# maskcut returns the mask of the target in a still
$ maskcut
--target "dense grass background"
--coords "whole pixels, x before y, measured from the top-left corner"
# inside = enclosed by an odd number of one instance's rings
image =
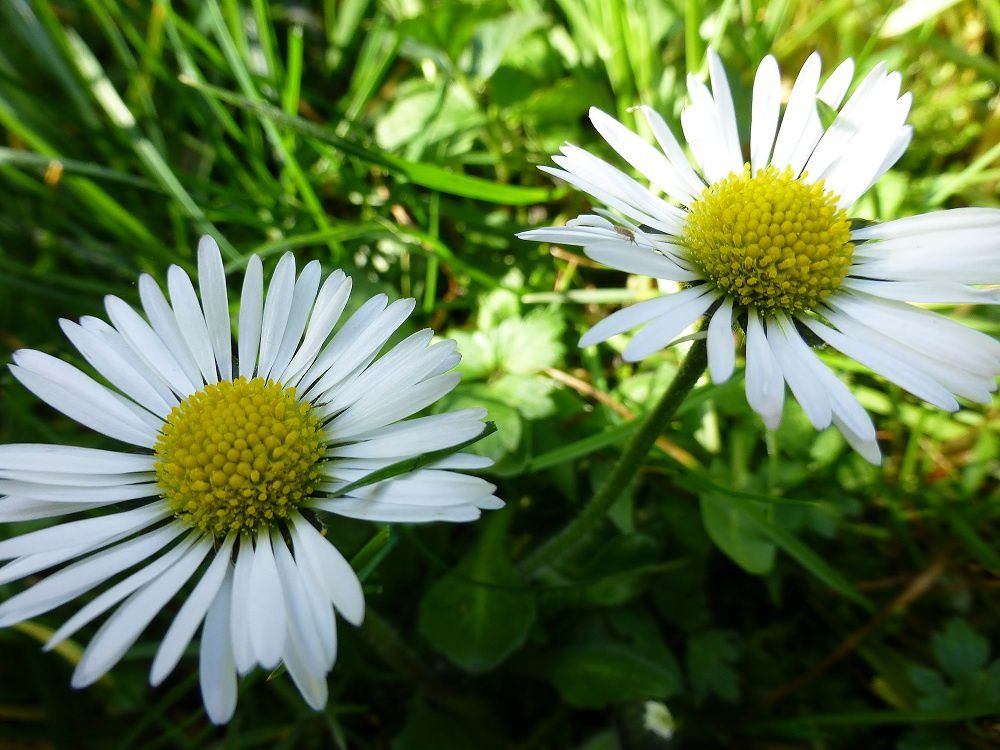
[[[192,657],[157,691],[146,686],[148,664],[171,613],[163,614],[113,673],[87,692],[67,687],[77,645],[49,655],[38,648],[63,611],[0,633],[0,748],[587,748],[984,748],[1000,746],[998,403],[941,414],[831,353],[878,422],[886,461],[880,470],[863,463],[832,430],[817,436],[792,404],[778,433],[768,435],[744,403],[741,380],[697,389],[586,551],[556,570],[526,571],[517,563],[589,497],[643,411],[677,369],[676,350],[626,366],[611,347],[577,350],[579,333],[615,307],[656,293],[649,280],[603,270],[573,252],[515,240],[518,229],[566,220],[587,207],[581,196],[553,186],[534,168],[566,139],[608,153],[584,118],[591,104],[632,122],[629,106],[648,102],[676,124],[686,72],[702,73],[706,44],[716,45],[726,62],[744,128],[753,69],[771,51],[789,77],[815,48],[829,70],[846,55],[863,71],[885,59],[914,94],[912,148],[854,213],[889,218],[944,207],[1000,204],[1000,1],[965,2],[517,0],[511,2],[184,0],[6,0],[0,10],[0,358],[25,345],[72,358],[56,320],[100,313],[106,292],[137,300],[135,277],[144,270],[163,280],[170,262],[191,268],[197,235],[218,236],[233,273],[255,252],[272,256],[288,248],[354,275],[358,299],[378,289],[419,300],[410,330],[429,325],[460,340],[466,380],[448,404],[486,404],[500,430],[481,447],[499,460],[494,474],[509,508],[473,525],[383,529],[341,519],[329,531],[364,577],[370,613],[361,632],[344,625],[326,712],[309,712],[285,676],[246,679],[234,722],[217,730],[203,716]],[[100,444],[97,439],[35,401],[4,371],[0,376],[0,440]],[[951,314],[984,331],[1000,332],[996,311],[962,307]]]

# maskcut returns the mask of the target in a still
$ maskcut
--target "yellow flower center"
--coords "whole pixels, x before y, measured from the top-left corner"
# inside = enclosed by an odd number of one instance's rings
[[[212,384],[182,400],[170,413],[155,446],[157,480],[162,493],[179,519],[217,537],[233,532],[251,532],[283,519],[311,494],[319,478],[319,462],[324,452],[320,422],[307,403],[297,403],[294,389],[263,378],[240,379]]]
[[[742,305],[754,306],[763,311],[779,310],[793,312],[813,308],[839,287],[851,265],[853,246],[850,242],[850,224],[845,212],[837,207],[838,196],[825,191],[822,181],[810,184],[793,177],[790,168],[780,172],[770,166],[752,175],[747,164],[741,174],[734,173],[708,187],[691,207],[682,239],[708,278]]]

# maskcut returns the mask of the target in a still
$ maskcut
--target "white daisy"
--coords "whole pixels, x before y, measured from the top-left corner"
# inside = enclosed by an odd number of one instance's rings
[[[639,108],[659,146],[659,150],[607,114],[591,108],[590,120],[610,146],[650,183],[649,187],[578,147],[566,144],[545,170],[584,191],[612,210],[578,217],[565,225],[520,233],[523,239],[581,245],[588,257],[623,271],[682,283],[684,290],[630,306],[601,320],[582,337],[580,346],[592,345],[643,325],[624,349],[625,360],[638,361],[667,346],[702,315],[710,314],[707,336],[709,371],[715,383],[729,379],[735,364],[733,324],[739,322],[746,333],[746,393],[749,404],[772,430],[780,423],[786,383],[817,430],[834,423],[858,452],[874,464],[881,460],[872,421],[844,384],[819,360],[802,336],[805,331],[921,398],[949,411],[958,409],[957,397],[988,403],[1000,368],[1000,345],[992,338],[910,303],[1000,303],[1000,291],[969,286],[1000,282],[1000,210],[983,208],[945,210],[855,229],[846,212],[904,153],[913,131],[905,122],[912,96],[900,93],[901,76],[880,63],[861,82],[841,107],[853,76],[853,62],[847,59],[820,85],[820,58],[814,53],[799,72],[782,115],[780,74],[774,58],[768,55],[758,67],[753,88],[748,160],[743,152],[727,78],[717,54],[708,51],[711,90],[689,75],[690,103],[681,114],[681,125],[694,159],[693,167],[664,120],[648,106]],[[820,102],[837,115],[826,129],[819,116]]]
[[[461,452],[408,474],[340,492],[375,470],[418,455],[463,444],[483,432],[485,410],[473,409],[408,419],[456,387],[458,357],[453,340],[433,342],[430,329],[412,334],[379,358],[379,351],[415,307],[412,298],[388,304],[385,294],[370,298],[333,333],[348,301],[352,280],[339,270],[322,279],[319,262],[311,262],[297,275],[292,254],[280,258],[265,295],[261,260],[252,256],[245,274],[238,316],[237,359],[233,358],[229,300],[217,243],[204,237],[198,253],[201,303],[187,274],[176,265],[168,271],[169,302],[151,276],[141,276],[138,286],[146,319],[118,297],[105,298],[110,324],[93,317],[60,322],[69,339],[110,388],[68,363],[38,351],[18,350],[10,369],[17,379],[42,400],[86,427],[134,447],[123,452],[58,445],[0,445],[0,520],[9,522],[56,517],[115,506],[112,512],[70,520],[0,542],[0,582],[6,583],[73,561],[0,605],[0,627],[35,617],[117,578],[59,628],[46,647],[53,647],[110,609],[115,608],[90,641],[74,673],[73,687],[88,686],[112,668],[161,610],[191,578],[198,578],[159,645],[149,679],[156,686],[171,672],[201,625],[200,684],[208,716],[216,723],[228,721],[236,707],[237,674],[284,665],[308,704],[317,710],[327,702],[327,675],[336,658],[335,611],[355,626],[364,618],[362,587],[350,564],[310,521],[317,511],[380,522],[469,521],[502,504],[487,481],[453,471],[485,467],[489,461]]]

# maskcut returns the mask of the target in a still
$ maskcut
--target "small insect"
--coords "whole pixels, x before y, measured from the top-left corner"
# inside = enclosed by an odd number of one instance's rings
[[[635,234],[630,230],[620,226],[614,226],[613,229],[615,233],[624,238],[628,240],[631,244],[635,244]]]

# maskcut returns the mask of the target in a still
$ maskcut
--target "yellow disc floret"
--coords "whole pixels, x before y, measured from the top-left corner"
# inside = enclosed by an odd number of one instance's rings
[[[230,532],[254,531],[287,517],[314,489],[319,477],[319,462],[324,451],[320,421],[307,403],[296,402],[295,389],[261,378],[241,379],[210,384],[186,398],[170,412],[155,446],[155,470],[160,490],[179,519],[215,536],[223,536]]]
[[[794,312],[812,308],[840,286],[851,265],[853,246],[850,242],[850,224],[844,211],[837,206],[838,196],[825,191],[822,181],[810,183],[794,178],[790,169],[780,171],[770,166],[752,175],[748,164],[740,174],[734,173],[708,187],[690,209],[682,239],[707,277],[740,304],[755,306],[762,311],[780,310]]]

